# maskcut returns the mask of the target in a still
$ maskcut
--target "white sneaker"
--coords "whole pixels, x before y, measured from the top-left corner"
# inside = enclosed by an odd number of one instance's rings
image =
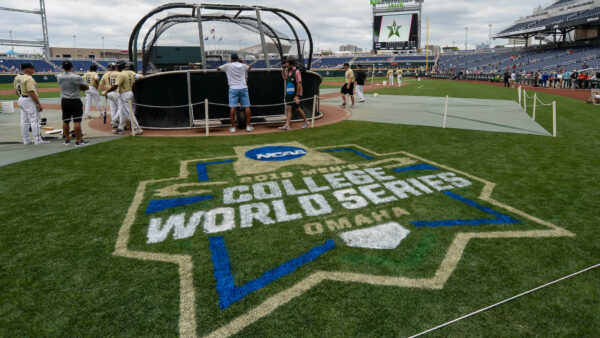
[[[282,126],[277,129],[281,130],[290,130],[290,127],[288,126]]]
[[[49,144],[50,142],[51,141],[47,141],[41,140],[42,141],[38,141],[34,143],[34,145]]]
[[[246,128],[247,133],[248,132],[250,132],[254,131],[254,128],[250,125],[248,125]]]
[[[234,127],[232,127],[229,129],[230,133],[235,133],[236,132],[236,128]]]
[[[30,141],[24,141],[23,144],[26,145],[30,145],[35,143],[31,141]]]
[[[138,129],[135,129],[134,133],[135,135],[139,135],[143,133],[143,130],[140,128],[136,128]]]
[[[302,129],[306,129],[308,126],[308,122],[304,122],[304,123],[301,128]]]

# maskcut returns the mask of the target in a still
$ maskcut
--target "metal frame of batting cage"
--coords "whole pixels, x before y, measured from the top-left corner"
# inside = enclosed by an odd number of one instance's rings
[[[167,31],[170,28],[178,24],[196,22],[197,20],[193,15],[175,15],[169,16],[158,21],[150,28],[144,38],[142,46],[142,73],[146,75],[152,54],[154,45],[163,33]],[[259,29],[243,21],[259,21],[255,18],[246,16],[238,16],[237,19],[221,14],[217,15],[211,15],[203,16],[202,22],[218,21],[231,22],[246,28],[250,29],[249,27],[256,29]],[[270,32],[267,35],[274,43],[278,50],[281,60],[283,60],[284,56],[281,40],[286,40],[291,41],[291,39],[286,39],[280,38],[279,33],[275,29],[263,22],[262,24]],[[148,42],[149,37],[154,32],[152,39]],[[205,55],[206,59],[211,55]],[[236,22],[235,20],[240,20],[240,22]]]
[[[233,18],[236,19],[242,12],[255,11],[262,44],[263,52],[268,69],[269,67],[269,60],[264,35],[263,23],[260,14],[262,12],[269,12],[275,14],[284,21],[293,32],[296,42],[298,54],[297,60],[304,62],[304,59],[297,32],[294,26],[286,16],[290,17],[301,25],[307,35],[309,43],[309,51],[307,69],[311,69],[313,50],[313,42],[311,34],[305,23],[297,16],[289,11],[273,8],[257,6],[229,5],[217,4],[197,4],[173,3],[160,6],[151,11],[139,21],[132,31],[129,42],[129,58],[134,64],[137,72],[137,64],[138,40],[141,30],[145,23],[155,15],[162,12],[174,9],[191,9],[192,12],[190,16],[196,18],[198,23],[198,31],[200,39],[200,50],[202,57],[203,68],[206,68],[206,62],[202,24],[203,17],[201,13],[202,9],[212,10],[237,11]]]

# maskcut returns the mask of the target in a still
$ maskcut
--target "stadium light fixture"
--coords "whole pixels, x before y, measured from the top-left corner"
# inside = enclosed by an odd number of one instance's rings
[[[13,37],[12,35],[13,31],[11,30],[9,30],[9,32],[11,43],[11,50],[14,56],[14,50]]]
[[[468,50],[468,29],[470,28],[466,27],[464,28],[465,30],[465,51]]]

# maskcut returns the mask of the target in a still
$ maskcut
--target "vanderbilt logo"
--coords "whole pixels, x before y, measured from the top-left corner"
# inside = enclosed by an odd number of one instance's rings
[[[180,279],[180,334],[185,335],[232,335],[325,280],[426,289],[442,289],[460,260],[470,239],[575,236],[568,231],[492,199],[494,183],[403,151],[380,154],[357,145],[348,145],[313,148],[292,142],[259,146],[235,147],[233,153],[216,158],[183,161],[178,177],[141,182],[121,228],[115,250],[116,256],[178,264]],[[201,305],[202,316],[196,313]]]

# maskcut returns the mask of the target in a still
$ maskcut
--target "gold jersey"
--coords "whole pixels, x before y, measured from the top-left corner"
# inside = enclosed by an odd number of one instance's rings
[[[90,72],[92,71],[85,73],[83,76],[84,82],[90,87],[96,87],[97,85],[98,79],[99,77],[97,73],[95,72]]]
[[[109,71],[103,75],[100,81],[100,85],[99,86],[105,91],[111,88],[110,81],[110,76],[115,72],[113,71]]]
[[[34,91],[37,95],[36,82],[30,75],[23,74],[21,75],[17,75],[13,81],[13,85],[17,91],[19,96],[28,96],[30,91]]]
[[[118,87],[118,92],[121,93],[125,92],[132,91],[132,88],[135,81],[135,73],[132,71],[126,70],[122,70],[119,74],[117,78],[117,82],[116,83]]]
[[[117,85],[117,79],[120,74],[120,72],[114,71],[110,74],[109,79],[109,86],[111,87]],[[109,87],[108,89],[110,89]]]

